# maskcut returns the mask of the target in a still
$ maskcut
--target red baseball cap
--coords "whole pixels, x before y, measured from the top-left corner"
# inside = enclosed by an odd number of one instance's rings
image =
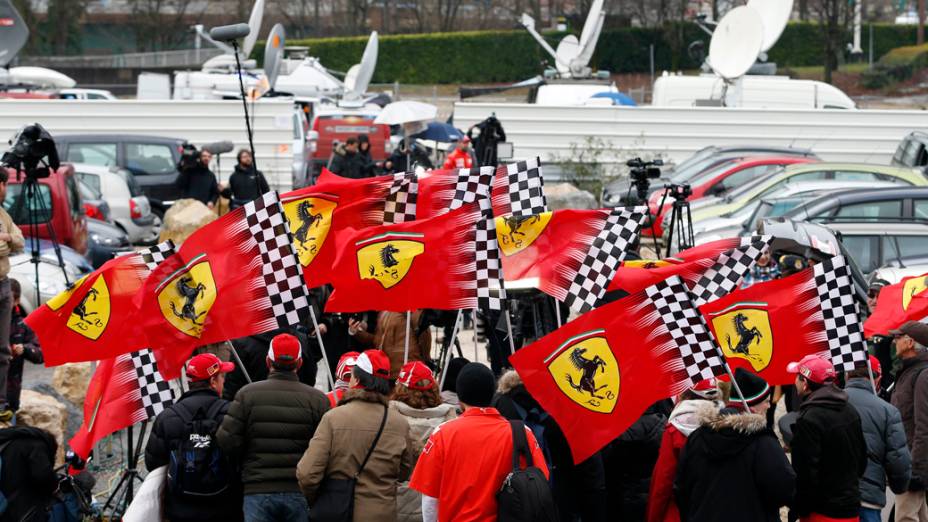
[[[718,381],[714,378],[709,378],[701,381],[691,388],[690,391],[698,396],[708,400],[715,400],[721,395],[718,386]]]
[[[872,353],[869,357],[870,364],[873,375],[875,377],[882,375],[881,366],[880,362]]]
[[[810,381],[818,384],[822,384],[833,381],[836,377],[836,373],[831,362],[817,355],[808,355],[797,362],[788,363],[787,372],[801,375]]]
[[[300,342],[295,336],[288,334],[279,334],[272,339],[270,345],[267,357],[274,362],[290,363],[300,361],[302,356]]]
[[[235,366],[232,362],[222,362],[220,358],[211,353],[203,353],[195,356],[188,361],[186,367],[186,375],[190,381],[197,381],[206,380],[211,378],[218,373],[228,373],[234,370]]]
[[[336,379],[347,381],[350,379],[352,370],[355,366],[360,353],[355,351],[343,353],[338,362],[336,372]]]
[[[387,379],[390,377],[390,370],[391,366],[389,358],[385,352],[381,350],[365,350],[356,360],[356,367],[366,372],[371,375]]]
[[[398,381],[408,388],[412,389],[425,391],[435,387],[435,381],[433,372],[429,367],[420,361],[413,361],[404,365],[400,371]]]

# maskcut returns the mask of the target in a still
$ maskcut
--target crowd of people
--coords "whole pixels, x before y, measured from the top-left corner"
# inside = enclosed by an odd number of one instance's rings
[[[336,144],[327,167],[330,171],[343,177],[357,179],[396,172],[406,172],[411,166],[419,166],[429,169],[436,167],[427,151],[412,139],[408,147],[405,139],[400,141],[397,147],[385,161],[375,161],[372,157],[368,135],[362,133],[356,137],[349,137],[342,143]],[[475,164],[470,138],[465,136],[453,143],[451,148],[440,165],[442,169],[471,168]]]

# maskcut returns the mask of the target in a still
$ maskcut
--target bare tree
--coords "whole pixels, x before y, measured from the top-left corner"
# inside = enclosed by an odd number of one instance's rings
[[[463,0],[434,0],[437,1],[439,24],[440,31],[446,32],[453,31],[456,27],[455,23],[458,12]]]
[[[138,50],[149,51],[175,49],[189,39],[189,32],[181,30],[166,30],[166,28],[182,28],[193,23],[197,23],[201,20],[209,5],[209,0],[196,2],[197,11],[193,13],[189,12],[193,6],[195,0],[128,0],[131,16],[127,25],[134,29]]]
[[[44,38],[51,53],[56,55],[73,54],[80,54],[80,23],[86,11],[86,4],[84,0],[49,0],[46,21],[43,27]]]
[[[833,72],[837,70],[839,54],[843,50],[845,42],[849,7],[846,0],[810,0],[810,8],[816,14],[820,24],[824,30],[824,82],[832,83]]]

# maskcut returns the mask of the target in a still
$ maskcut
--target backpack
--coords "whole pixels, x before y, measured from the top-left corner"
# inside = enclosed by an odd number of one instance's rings
[[[519,421],[510,421],[513,437],[513,471],[508,474],[496,495],[499,522],[556,522],[557,512],[550,487],[542,471],[533,465],[532,453],[528,443],[523,422]],[[524,456],[526,463],[525,470],[520,467],[520,455]]]
[[[173,494],[179,494],[195,496],[212,496],[220,494],[228,488],[234,476],[233,470],[227,458],[219,447],[215,435],[219,425],[218,412],[226,401],[216,400],[204,414],[203,407],[191,412],[183,407],[174,410],[185,424],[184,435],[170,453],[167,483],[169,491]]]
[[[532,431],[545,459],[549,472],[554,469],[552,457],[546,434],[546,429],[545,424],[550,417],[548,413],[535,407],[527,410],[514,401],[511,402],[519,416],[527,427]]]

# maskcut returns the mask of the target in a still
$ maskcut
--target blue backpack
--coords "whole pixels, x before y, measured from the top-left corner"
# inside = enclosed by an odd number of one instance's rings
[[[202,407],[193,412],[183,408],[174,409],[186,425],[183,437],[171,451],[167,481],[168,489],[172,494],[187,495],[201,497],[217,495],[225,491],[230,485],[235,474],[228,459],[219,447],[215,435],[220,423],[219,412],[225,401],[216,400],[205,413]]]

